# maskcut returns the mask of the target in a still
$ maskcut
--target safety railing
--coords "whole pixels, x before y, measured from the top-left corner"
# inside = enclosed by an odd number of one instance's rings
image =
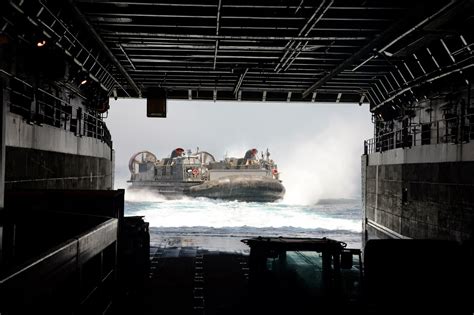
[[[447,118],[433,122],[412,124],[397,130],[384,132],[380,131],[378,136],[364,141],[364,154],[368,154],[378,152],[382,152],[398,148],[407,148],[415,146],[445,143],[451,143],[456,144],[469,142],[474,140],[474,114],[470,113],[466,115],[446,116]]]
[[[92,137],[100,140],[112,147],[111,135],[107,127],[100,114],[95,112],[85,112],[82,107],[74,106],[65,100],[53,94],[54,92],[45,90],[41,88],[34,88],[29,84],[13,76],[9,76],[10,80],[10,84],[7,89],[10,95],[9,107],[11,112],[22,116],[28,123],[40,125],[44,124],[69,131],[78,136]],[[0,74],[9,74],[0,70]]]

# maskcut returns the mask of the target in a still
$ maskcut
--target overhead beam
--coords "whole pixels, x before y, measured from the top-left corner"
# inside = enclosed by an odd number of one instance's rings
[[[173,3],[169,2],[165,3],[155,2],[126,1],[95,0],[75,0],[75,2],[84,3],[96,3],[107,4],[113,6],[119,5],[136,6],[146,6],[189,7],[206,7],[211,8],[215,6],[211,4],[195,3]],[[280,9],[285,10],[298,9],[299,5],[259,5],[237,4],[227,4],[224,6],[231,8],[272,9]],[[403,7],[386,7],[382,6],[378,7],[374,6],[337,6],[330,9],[339,10],[403,10]],[[305,8],[309,10],[315,7],[310,5],[305,5]]]
[[[288,41],[292,40],[297,41],[337,41],[335,40],[349,41],[366,40],[368,36],[326,36],[328,37],[320,36],[305,37],[303,36],[249,36],[215,35],[193,34],[182,34],[160,33],[134,32],[105,31],[104,31],[103,33],[106,37],[108,35],[123,36],[138,36],[139,38],[146,37],[160,38],[193,39],[227,40],[247,40],[252,41],[256,40],[275,41]]]
[[[233,94],[236,95],[240,89],[241,86],[243,82],[244,78],[247,73],[249,69],[250,68],[246,68],[245,70],[240,76],[234,88]]]
[[[422,15],[425,9],[423,5],[418,5],[415,10],[410,11],[409,15],[405,18],[399,20],[386,30],[367,44],[362,48],[326,75],[303,92],[303,98],[305,98],[315,90],[322,86],[327,82],[347,68],[349,66],[372,53],[376,47],[383,47],[384,50],[391,46],[396,41],[400,39],[414,29],[413,27],[400,35],[398,35],[401,31],[407,27],[409,22]],[[415,25],[415,28],[420,26],[420,23],[425,23],[432,18],[452,5],[456,0],[452,0],[449,4],[444,6],[434,14],[429,17],[424,19]],[[381,45],[387,42],[387,39],[394,38],[390,43],[383,46]],[[368,58],[372,60],[372,57]]]
[[[306,41],[296,54],[297,55],[294,55],[297,50],[298,49],[294,49],[291,55],[285,60],[280,69],[281,70],[282,68],[285,72],[287,70],[305,49],[309,41]],[[334,2],[334,0],[331,0],[329,4],[324,8],[320,14],[312,24],[310,28],[304,33],[304,36],[308,36],[308,35],[313,29],[317,23],[321,20],[323,16],[332,5]],[[301,46],[301,42],[300,42],[296,48],[297,48]]]
[[[123,45],[119,44],[118,45],[118,46],[126,58],[129,62],[133,69],[136,70],[136,68],[132,61],[129,57],[125,50],[124,51]]]
[[[296,49],[302,44],[298,43],[296,48],[294,49],[293,48],[294,43],[295,45],[295,40],[290,40],[286,45],[284,54],[281,58],[277,65],[275,67],[274,71],[278,71],[281,70],[280,65],[287,59],[285,59],[288,54],[291,50],[293,54],[295,50]],[[326,1],[327,0],[323,0],[320,4],[315,10],[313,14],[306,22],[300,30],[297,36],[301,36],[306,29],[311,23],[325,3]],[[302,36],[306,37],[306,34]]]
[[[136,84],[129,74],[118,60],[105,43],[100,36],[95,30],[94,28],[88,21],[81,11],[78,9],[73,0],[67,0],[70,6],[73,11],[75,16],[78,20],[86,29],[99,45],[100,47],[106,54],[119,71],[125,78],[134,90],[136,92],[137,96],[141,97],[142,95],[141,91]]]
[[[222,0],[219,0],[217,10],[217,14],[216,18],[217,22],[216,29],[216,36],[218,36],[219,35],[220,21],[221,12]],[[218,38],[215,42],[215,50],[214,55],[213,70],[217,69],[216,68],[217,57],[219,42]]]
[[[93,17],[110,17],[114,18],[133,17],[158,18],[169,18],[173,19],[176,18],[199,19],[214,19],[216,16],[208,15],[190,15],[168,14],[157,14],[135,13],[111,12],[86,12],[86,14],[91,16],[95,19],[97,19]],[[226,19],[261,20],[267,20],[290,21],[299,21],[306,19],[303,17],[273,16],[254,16],[248,15],[249,16],[240,15],[229,15],[221,18]],[[352,22],[356,21],[365,22],[383,22],[390,21],[390,19],[384,18],[360,17],[356,18],[350,17],[323,17],[319,20],[326,21],[347,21]]]
[[[4,206],[5,180],[5,163],[6,145],[5,147],[6,139],[6,123],[7,109],[7,105],[10,100],[6,87],[5,81],[0,78],[0,214],[3,210]],[[0,229],[0,264],[2,261],[2,257],[1,253],[2,247],[2,237],[3,229]]]
[[[86,14],[95,17],[134,17],[157,18],[170,18],[199,19],[213,19],[216,17],[213,15],[194,15],[172,14],[161,14],[139,13],[134,13],[112,12],[99,12],[101,13],[93,12],[86,12]],[[304,17],[296,17],[274,16],[258,16],[230,15],[223,17],[223,19],[233,19],[256,20],[275,20],[286,21],[288,20],[293,21],[304,20]],[[218,8],[221,8],[222,6],[218,4]]]

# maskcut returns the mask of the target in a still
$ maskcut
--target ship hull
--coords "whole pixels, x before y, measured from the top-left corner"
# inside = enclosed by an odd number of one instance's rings
[[[251,176],[236,176],[230,176],[208,181],[203,183],[199,183],[153,182],[133,182],[131,188],[135,190],[144,189],[150,190],[158,193],[166,198],[173,199],[187,196],[195,198],[202,197],[213,199],[232,200],[251,202],[274,202],[283,198],[286,190],[279,180],[271,179],[263,177]]]
[[[191,187],[187,193],[189,196],[196,197],[205,197],[215,199],[233,200],[255,202],[273,202],[283,198],[285,191],[285,189],[279,180],[271,179],[263,177],[246,177],[237,175],[235,176],[224,177],[215,180],[211,180],[203,184]]]

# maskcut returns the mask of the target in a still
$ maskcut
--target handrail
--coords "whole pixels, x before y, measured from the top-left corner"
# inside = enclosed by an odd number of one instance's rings
[[[364,154],[369,154],[377,152],[382,152],[398,148],[404,148],[423,145],[446,143],[452,143],[456,144],[469,142],[474,139],[474,114],[467,114],[425,123],[418,123],[392,131],[380,132],[378,136],[364,141]]]
[[[77,136],[93,137],[102,141],[112,148],[112,142],[111,135],[105,123],[99,113],[90,113],[83,111],[83,108],[71,104],[65,100],[60,98],[41,88],[34,89],[32,85],[16,77],[0,68],[0,74],[12,80],[12,83],[18,83],[21,86],[16,87],[12,84],[7,89],[12,95],[9,102],[10,112],[18,114],[25,118],[30,123],[41,125],[45,124],[72,132]]]

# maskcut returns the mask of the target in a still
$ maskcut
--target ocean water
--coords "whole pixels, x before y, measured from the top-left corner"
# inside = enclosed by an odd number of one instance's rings
[[[132,192],[126,191],[125,216],[144,216],[145,221],[149,222],[151,246],[194,246],[206,249],[226,251],[248,251],[247,247],[240,241],[246,238],[260,236],[313,237],[325,237],[335,239],[347,243],[347,247],[354,248],[361,248],[362,215],[360,200],[354,199],[339,199],[323,200],[311,205],[301,205],[283,201],[272,203],[264,203],[212,200],[207,198],[168,200],[148,192]]]

